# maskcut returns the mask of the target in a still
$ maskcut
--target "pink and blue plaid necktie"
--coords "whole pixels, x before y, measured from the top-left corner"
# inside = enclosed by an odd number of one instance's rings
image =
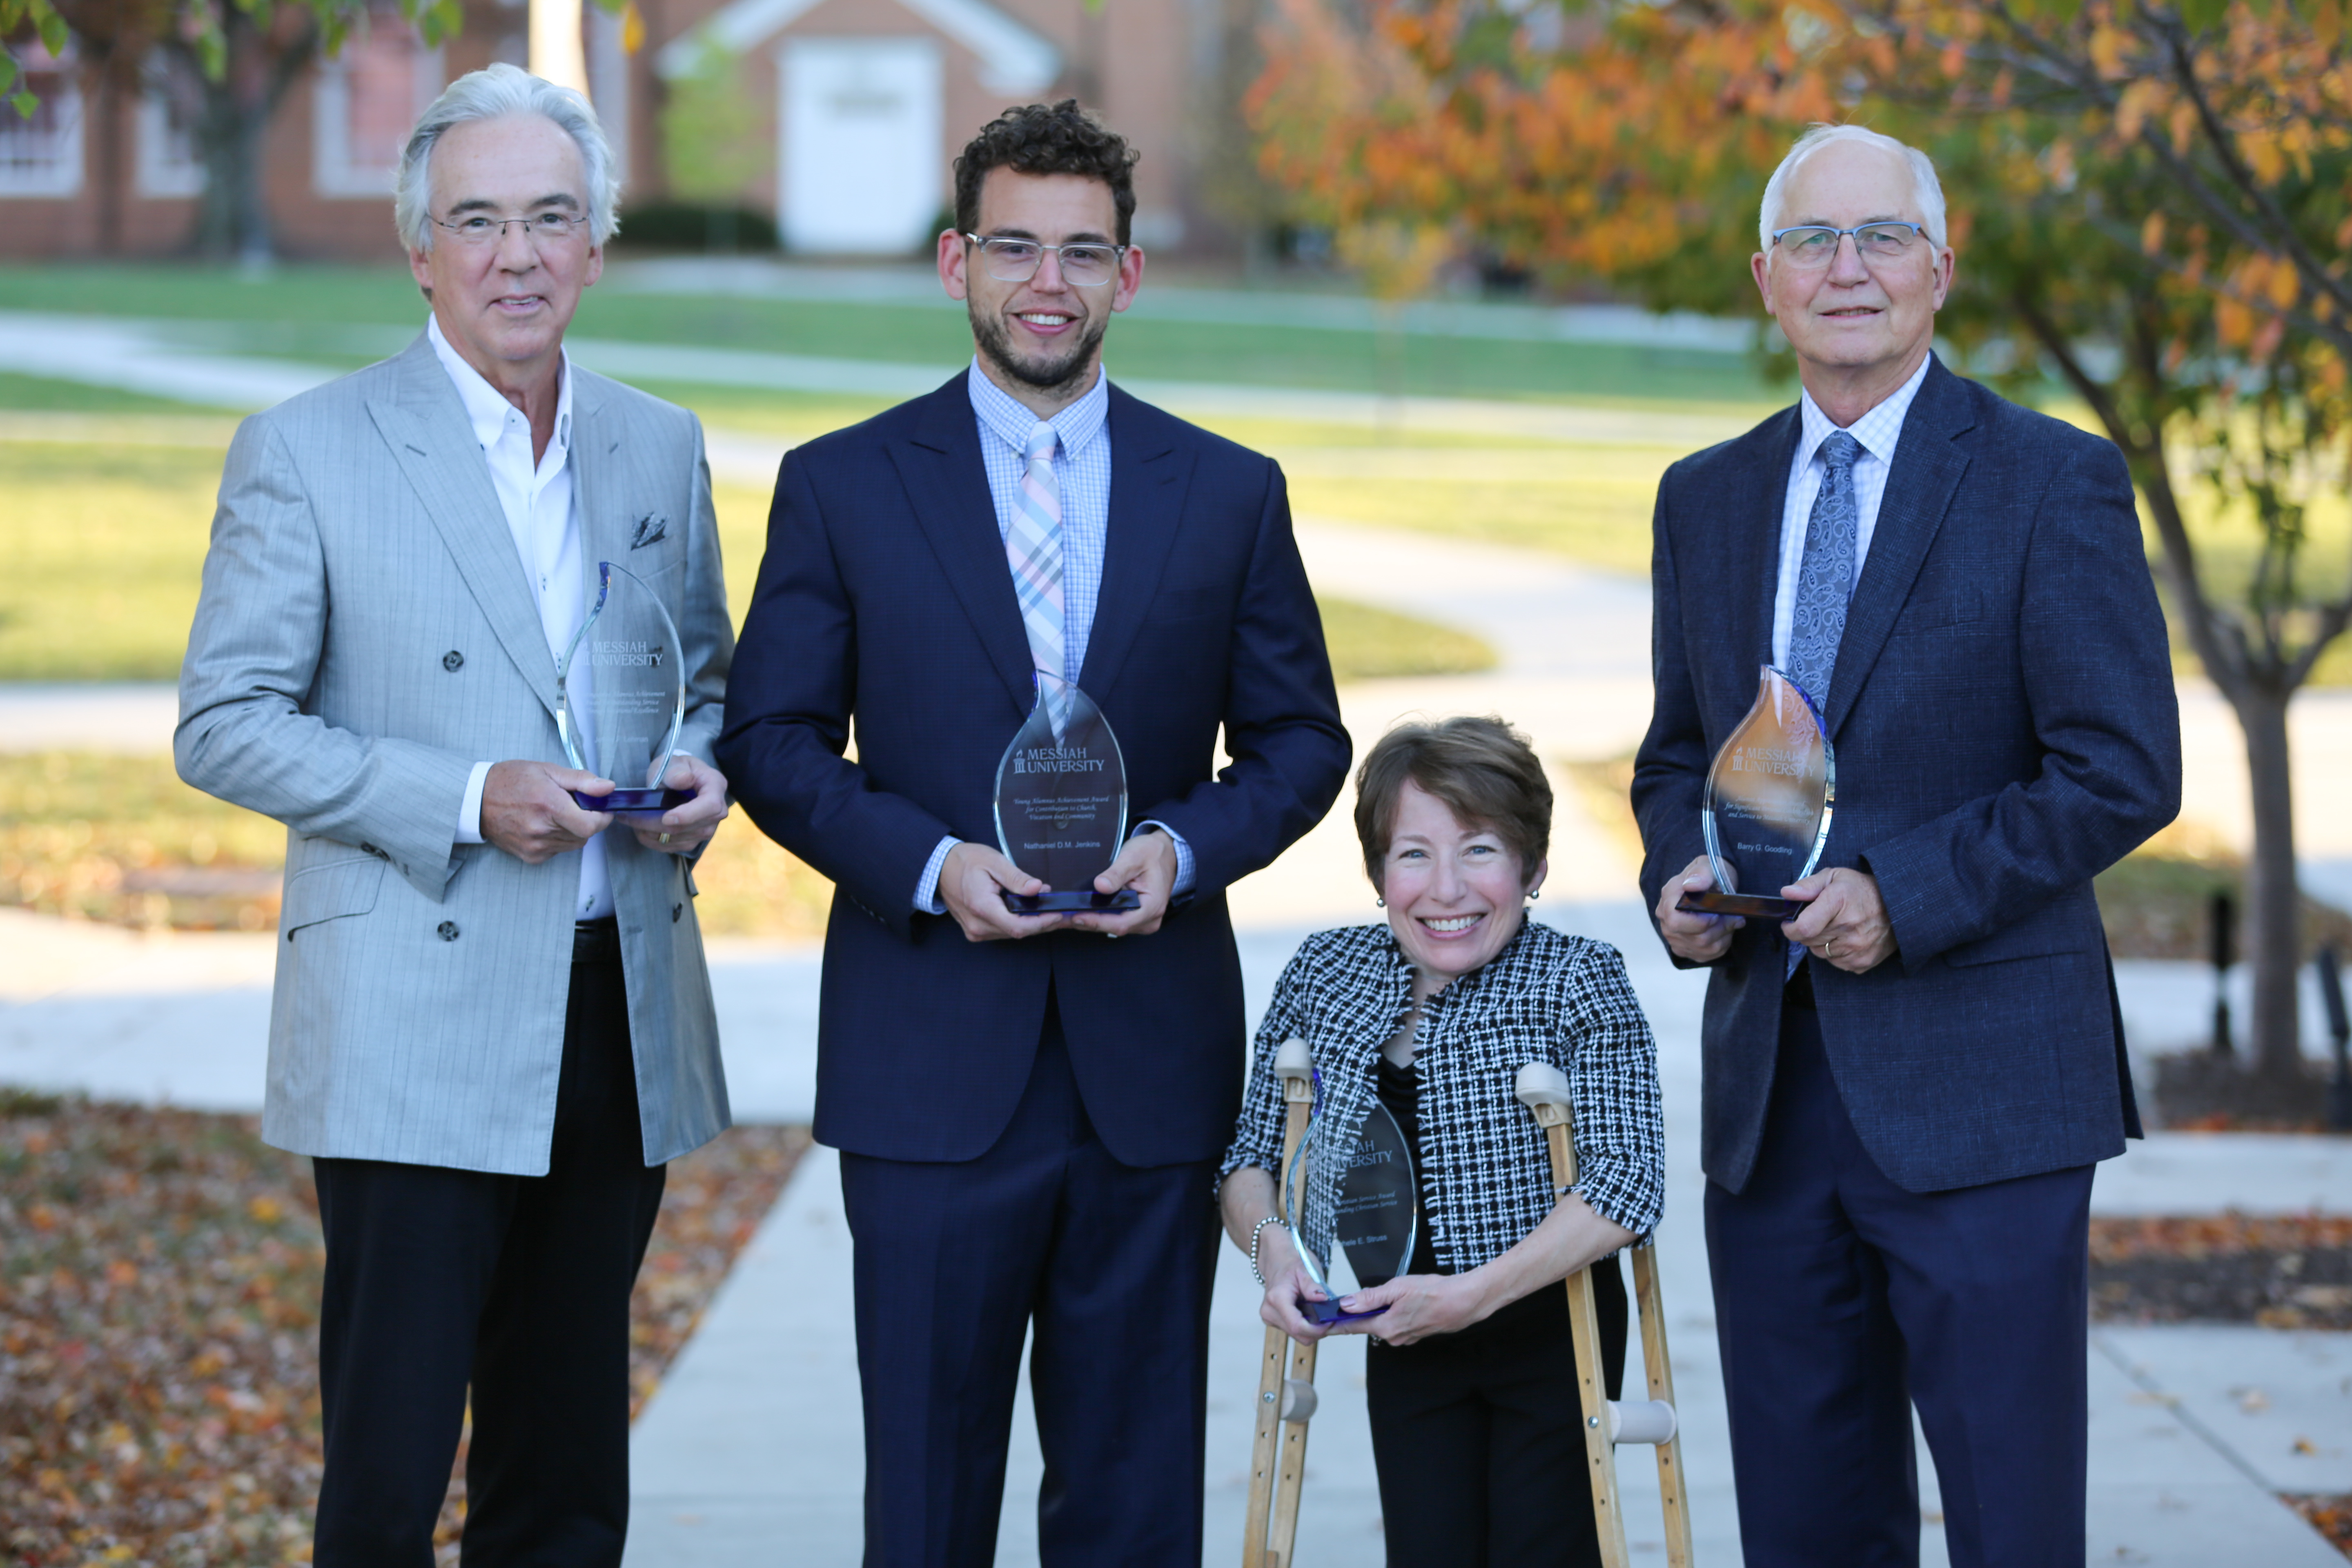
[[[1025,467],[1019,486],[1018,502],[1006,540],[1007,555],[1035,668],[1060,679],[1066,679],[1064,583],[1064,548],[1060,496],[1053,461],[1059,437],[1052,425],[1041,421],[1032,429],[1024,448]]]

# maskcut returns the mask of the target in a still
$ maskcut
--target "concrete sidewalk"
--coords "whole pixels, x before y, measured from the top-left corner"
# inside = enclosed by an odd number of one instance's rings
[[[348,373],[348,366],[238,352],[252,329],[241,323],[0,311],[0,370],[117,388],[214,408],[260,409]],[[1746,415],[1633,411],[1528,401],[1388,396],[1376,394],[1120,377],[1129,391],[1189,416],[1260,417],[1374,428],[1457,433],[1488,437],[1675,447],[1687,451],[1735,436],[1754,421]],[[960,358],[918,364],[568,335],[565,348],[582,365],[611,375],[712,385],[901,399],[930,391],[961,367]],[[400,352],[423,328],[422,310],[415,328],[367,323],[314,334],[315,352],[375,359]]]

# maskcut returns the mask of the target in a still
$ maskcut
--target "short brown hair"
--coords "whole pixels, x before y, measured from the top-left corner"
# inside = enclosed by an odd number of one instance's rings
[[[1524,736],[1497,716],[1459,716],[1440,721],[1402,723],[1390,730],[1371,749],[1358,772],[1354,819],[1369,876],[1377,889],[1383,885],[1382,868],[1393,834],[1402,787],[1409,781],[1447,806],[1463,824],[1494,832],[1520,860],[1522,879],[1530,879],[1547,854],[1554,795],[1541,764]]]
[[[1030,175],[1074,174],[1102,181],[1109,186],[1116,209],[1116,242],[1128,245],[1136,202],[1131,170],[1139,154],[1097,116],[1071,98],[1054,105],[1032,104],[1008,109],[982,129],[955,160],[955,220],[960,233],[977,232],[981,190],[988,171],[1002,166]]]

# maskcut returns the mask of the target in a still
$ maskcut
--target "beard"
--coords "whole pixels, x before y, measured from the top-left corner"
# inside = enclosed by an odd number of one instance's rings
[[[1059,393],[1087,374],[1107,329],[1107,321],[1091,321],[1065,352],[1042,359],[1024,361],[1014,353],[1007,328],[997,315],[983,315],[973,302],[968,301],[968,313],[976,343],[984,358],[1013,380],[1048,393]]]

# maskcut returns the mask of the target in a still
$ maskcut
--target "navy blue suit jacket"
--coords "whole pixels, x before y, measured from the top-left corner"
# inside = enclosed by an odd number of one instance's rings
[[[911,897],[942,835],[994,846],[993,779],[1003,752],[1034,704],[1033,664],[985,473],[964,374],[936,392],[790,452],[780,474],[761,572],[731,675],[718,757],[738,800],[763,831],[837,883],[823,965],[816,1138],[851,1152],[907,1161],[961,1161],[984,1153],[1009,1121],[1030,1072],[1051,987],[1087,1109],[1108,1151],[1130,1166],[1213,1159],[1229,1140],[1239,1100],[1245,1037],[1241,978],[1223,889],[1276,857],[1325,815],[1349,762],[1317,609],[1291,531],[1286,486],[1276,464],[1111,388],[1112,482],[1105,567],[1080,684],[1109,720],[1128,769],[1130,823],[1156,818],[1181,834],[1195,855],[1195,887],[1153,936],[1116,941],[1072,931],[1016,942],[970,943],[951,919],[915,913]],[[1230,765],[1214,767],[1221,729]]]
[[[2093,878],[2174,817],[2179,798],[2179,716],[2166,640],[2125,465],[2111,443],[2014,405],[1934,363],[1906,416],[1865,564],[1852,600],[1826,708],[1838,782],[1823,867],[1858,867],[1875,877],[1892,922],[1897,955],[1860,976],[1811,961],[1822,1028],[1839,1089],[1859,1136],[1890,1180],[1915,1193],[1971,1185],[2097,1162],[2138,1132]],[[1637,759],[1633,795],[1645,845],[1643,889],[1654,910],[1664,885],[1703,851],[1699,804],[1712,754],[1753,703],[1759,667],[1769,662],[1780,521],[1801,419],[1792,406],[1739,438],[1681,460],[1661,481],[1653,530],[1654,716]],[[1778,1040],[1786,943],[1773,922],[1750,920],[1710,977],[1704,1030],[1703,1165],[1712,1180],[1736,1192],[1748,1181],[1763,1131]]]

